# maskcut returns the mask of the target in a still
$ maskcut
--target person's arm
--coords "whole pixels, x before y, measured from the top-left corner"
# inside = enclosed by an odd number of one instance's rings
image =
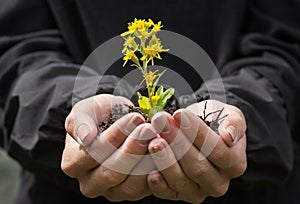
[[[300,30],[299,23],[300,17],[298,11],[300,7],[299,2],[291,0],[292,1],[256,1],[252,4],[251,12],[244,36],[242,37],[240,46],[237,52],[239,56],[238,59],[231,61],[220,69],[222,75],[227,97],[227,102],[240,108],[246,117],[247,125],[247,155],[248,165],[246,173],[236,181],[236,185],[247,187],[266,185],[281,184],[288,178],[293,169],[293,140],[299,140],[299,138],[293,138],[292,134],[296,127],[297,120],[296,119],[299,108],[296,101],[299,101],[300,79],[300,51],[299,47],[300,41]],[[199,94],[205,96],[206,92],[204,88],[199,90]],[[217,89],[213,94],[219,94]],[[209,84],[213,87],[213,81]]]
[[[87,73],[85,79],[77,79],[77,74],[80,68],[79,64],[74,63],[65,46],[64,41],[51,18],[44,1],[30,1],[26,2],[22,1],[15,5],[6,0],[1,5],[0,24],[0,82],[1,86],[0,93],[0,114],[2,138],[5,138],[6,147],[11,155],[26,169],[31,171],[49,181],[57,183],[64,183],[64,186],[68,186],[71,180],[62,172],[60,167],[62,151],[63,153],[66,132],[64,128],[65,119],[72,107],[71,99],[75,80],[86,80],[86,87],[98,85],[97,93],[111,93],[119,79],[112,76],[103,77],[99,85],[97,82],[97,72],[91,68],[86,68]],[[13,26],[13,20],[17,20],[17,25]],[[126,91],[126,86],[122,90]]]
[[[231,190],[236,189],[248,189],[261,188],[267,185],[272,187],[283,184],[290,175],[293,170],[294,157],[293,152],[293,142],[300,139],[292,136],[297,121],[296,119],[299,107],[295,104],[299,101],[300,79],[299,75],[300,69],[300,51],[299,47],[300,39],[299,15],[295,8],[300,7],[299,3],[295,1],[257,1],[252,3],[246,30],[242,37],[240,46],[236,51],[236,58],[220,68],[225,90],[227,103],[239,108],[245,117],[247,126],[247,133],[231,147],[215,148],[207,158],[209,164],[213,164],[220,174],[228,178],[233,178],[238,176],[228,177],[228,172],[233,172],[238,166],[233,160],[243,164],[245,141],[247,137],[247,170],[242,176],[232,181],[230,185]],[[202,160],[194,156],[193,162],[184,162],[189,158],[184,157],[173,167],[173,172],[185,172],[171,177],[163,171],[154,173],[148,177],[150,189],[160,198],[176,200],[180,199],[187,200],[196,194],[201,198],[206,197],[211,186],[218,182],[213,182],[216,176],[201,188],[204,179],[208,177],[206,173],[214,171],[208,171],[208,166],[198,165]],[[218,99],[223,91],[215,80],[207,81],[204,86],[195,93],[205,99]],[[170,146],[175,157],[181,149],[172,146],[170,138],[175,138],[179,133],[171,131],[160,135],[167,141],[156,141],[158,144],[151,144],[151,148],[156,149],[159,143]],[[184,105],[191,105],[194,115],[201,115],[203,108],[203,102],[198,103],[194,100],[188,100],[186,95],[183,101],[190,103]],[[202,151],[203,138],[212,138],[210,134],[205,134],[206,129],[200,125],[200,130],[204,131],[204,134],[197,134],[193,145]],[[200,119],[194,116],[188,131],[192,131],[199,123]],[[172,184],[179,179],[188,181],[178,188]],[[239,122],[225,125],[232,125],[238,131],[239,125],[244,123],[241,116]],[[222,176],[216,180],[222,184],[212,190],[221,189],[225,185],[221,183]],[[176,114],[175,119],[180,127],[184,127],[182,119],[176,120]],[[192,136],[187,130],[184,135],[188,138]],[[180,139],[180,147],[184,146],[184,140]],[[186,189],[198,189],[198,192]],[[227,189],[223,189],[221,195],[225,193]],[[156,165],[159,160],[154,158]],[[240,151],[234,151],[238,147]],[[216,160],[222,161],[220,164]],[[224,140],[222,133],[220,135]],[[193,159],[191,155],[189,159]],[[213,194],[208,195],[219,196]]]
[[[242,38],[240,53],[243,55],[241,59],[227,65],[223,70],[224,75],[228,76],[225,83],[230,94],[229,101],[242,109],[246,116],[248,127],[248,146],[247,150],[248,160],[248,169],[244,176],[240,178],[241,183],[249,187],[255,185],[265,185],[282,184],[289,176],[293,169],[293,142],[300,139],[292,136],[297,122],[297,115],[299,108],[296,101],[299,101],[300,79],[300,51],[299,47],[300,41],[300,28],[298,23],[300,19],[298,12],[294,12],[300,8],[299,2],[295,1],[289,1],[285,2],[277,1],[271,1],[267,4],[257,1],[253,6],[251,19],[247,34]],[[229,77],[229,73],[236,73],[233,77]],[[235,88],[239,84],[239,88]],[[270,5],[273,5],[271,10]]]

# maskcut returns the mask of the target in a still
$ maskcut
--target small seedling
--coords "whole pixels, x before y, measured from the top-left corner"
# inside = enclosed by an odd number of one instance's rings
[[[135,67],[140,70],[142,75],[143,79],[140,84],[141,85],[145,82],[146,87],[147,91],[147,96],[143,95],[139,92],[137,92],[138,97],[138,101],[139,107],[147,117],[147,120],[150,121],[153,115],[158,112],[163,110],[167,104],[168,99],[170,99],[174,94],[174,88],[170,88],[165,90],[163,86],[157,87],[160,79],[166,70],[161,72],[158,70],[150,71],[148,66],[149,62],[153,67],[155,59],[162,60],[161,54],[170,50],[168,49],[164,49],[159,38],[155,35],[160,31],[163,26],[160,21],[157,23],[155,23],[150,19],[147,21],[143,19],[136,19],[136,17],[133,22],[128,23],[128,30],[120,35],[124,38],[124,41],[122,53],[124,54],[123,60],[124,60],[123,68],[129,60],[132,62],[131,66]]]

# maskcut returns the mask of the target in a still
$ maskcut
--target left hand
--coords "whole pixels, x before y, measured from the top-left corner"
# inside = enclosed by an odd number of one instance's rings
[[[100,134],[97,127],[110,116],[111,108],[116,104],[132,104],[129,100],[125,98],[108,94],[101,94],[79,101],[72,109],[66,120],[65,126],[67,133],[65,142],[65,146],[62,157],[61,167],[64,173],[69,176],[78,180],[80,191],[87,197],[92,198],[102,196],[111,201],[139,200],[151,194],[147,184],[147,175],[143,174],[133,174],[132,172],[145,168],[145,166],[153,166],[143,159],[148,150],[148,144],[151,138],[156,136],[157,132],[149,123],[145,123],[144,117],[137,113],[131,113],[127,114],[115,122],[107,129]]]
[[[246,124],[245,119],[241,111],[236,107],[213,100],[208,100],[208,106],[205,110],[207,114],[213,111],[219,110],[224,107],[223,115],[228,114],[221,123],[218,129],[219,135],[210,128],[196,115],[202,115],[204,108],[205,101],[191,105],[185,109],[181,109],[175,112],[173,116],[169,114],[162,112],[155,115],[152,120],[152,124],[161,132],[159,137],[152,140],[148,147],[158,170],[150,173],[147,178],[149,187],[152,192],[155,196],[163,199],[176,200],[181,200],[192,203],[200,203],[208,196],[218,197],[223,195],[227,192],[229,185],[230,179],[240,176],[245,172],[247,164],[246,157]],[[211,114],[208,118],[211,120],[219,114]]]

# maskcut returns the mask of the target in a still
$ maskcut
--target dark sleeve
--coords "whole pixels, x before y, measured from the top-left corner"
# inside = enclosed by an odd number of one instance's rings
[[[61,157],[64,146],[64,142],[66,133],[64,127],[64,121],[72,106],[72,98],[78,100],[90,96],[81,93],[92,93],[87,88],[97,86],[95,93],[112,93],[119,80],[116,76],[103,76],[99,83],[99,75],[93,68],[85,67],[84,76],[78,77],[77,74],[81,66],[75,63],[69,55],[59,31],[50,20],[40,21],[46,15],[50,14],[46,12],[40,17],[30,18],[31,21],[26,22],[26,17],[18,23],[22,26],[17,28],[13,31],[8,29],[12,26],[8,12],[21,17],[23,13],[15,14],[18,10],[19,6],[7,4],[6,15],[0,14],[0,29],[7,27],[6,32],[1,33],[0,38],[0,111],[1,129],[0,136],[9,152],[23,167],[48,180],[64,186],[72,185],[69,178],[63,174],[60,168]],[[84,86],[74,94],[73,88],[74,82],[79,80],[84,81]],[[119,89],[119,95],[123,95],[130,87],[125,86]],[[29,4],[43,1],[19,1]],[[36,9],[43,9],[46,5],[39,5]],[[26,14],[26,5],[21,6]]]
[[[256,1],[252,3],[250,12],[245,23],[245,31],[241,38],[240,46],[236,50],[236,58],[219,69],[221,73],[226,93],[227,103],[234,105],[240,108],[245,115],[247,124],[247,151],[248,167],[245,174],[234,182],[240,189],[241,186],[248,188],[266,185],[282,184],[290,175],[293,170],[294,157],[293,142],[299,140],[299,134],[296,139],[295,132],[299,116],[300,64],[300,17],[299,15],[300,5],[299,1],[289,0],[287,1]],[[204,86],[197,93],[203,97],[214,96],[218,98],[220,90],[212,80],[205,84],[210,87],[210,94]]]

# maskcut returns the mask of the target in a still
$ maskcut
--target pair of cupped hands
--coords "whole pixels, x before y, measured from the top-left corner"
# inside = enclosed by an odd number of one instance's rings
[[[91,198],[102,196],[111,201],[133,200],[139,200],[152,194],[159,198],[171,200],[180,200],[192,203],[201,203],[207,196],[220,197],[226,193],[231,179],[241,176],[246,169],[247,162],[246,157],[246,123],[242,112],[236,107],[214,100],[203,101],[178,110],[172,115],[165,112],[160,112],[154,115],[150,123],[145,121],[144,117],[138,113],[128,113],[103,132],[99,131],[99,125],[104,121],[108,120],[113,106],[117,104],[133,104],[124,97],[107,94],[101,94],[83,100],[75,104],[70,113],[66,119],[65,126],[67,132],[64,151],[62,157],[61,167],[65,174],[78,180],[82,194]],[[206,113],[209,113],[224,108],[223,114],[229,114],[221,122],[217,132],[208,127],[198,115],[202,115],[204,110],[205,102],[207,102]],[[211,114],[208,119],[213,120],[216,114]]]

